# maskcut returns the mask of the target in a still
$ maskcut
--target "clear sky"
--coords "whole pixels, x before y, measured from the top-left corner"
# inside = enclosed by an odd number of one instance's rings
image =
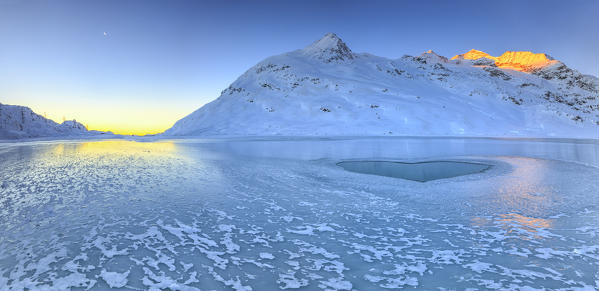
[[[328,32],[336,32],[354,52],[366,52],[395,59],[405,54],[415,55],[429,49],[449,57],[475,48],[497,56],[507,50],[527,50],[547,53],[584,73],[599,76],[599,1],[314,1],[135,1],[123,0],[83,1],[64,1],[0,0],[0,103],[30,106],[34,111],[60,122],[63,118],[76,119],[94,129],[137,134],[161,132],[178,120],[216,97],[243,72],[266,57],[304,47]]]

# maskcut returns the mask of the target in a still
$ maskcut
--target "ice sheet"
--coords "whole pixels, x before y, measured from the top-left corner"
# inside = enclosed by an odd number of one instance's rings
[[[121,286],[126,289],[210,290],[215,289],[256,290],[305,288],[312,289],[356,290],[390,288],[456,289],[599,288],[599,170],[597,164],[598,145],[591,141],[552,141],[460,139],[331,139],[327,140],[194,140],[143,142],[123,141],[73,142],[50,142],[5,146],[0,155],[0,289],[59,289],[82,287],[101,290]],[[341,160],[369,158],[412,161],[440,157],[491,164],[493,168],[481,173],[424,183],[348,172],[335,165]]]

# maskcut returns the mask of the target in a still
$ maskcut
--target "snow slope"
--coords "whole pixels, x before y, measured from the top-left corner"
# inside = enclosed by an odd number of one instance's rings
[[[353,53],[342,40],[334,34],[330,33],[306,48],[267,58],[248,70],[221,93],[220,97],[180,120],[162,135],[168,136],[269,135],[413,135],[472,136],[599,137],[599,78],[583,75],[546,55],[527,52],[509,52],[497,58],[479,51],[456,56],[450,60],[431,51],[416,57],[406,55],[398,59],[389,59],[364,53]]]
[[[74,120],[65,121],[59,124],[40,115],[35,113],[28,107],[13,105],[8,105],[0,103],[0,139],[14,139],[23,138],[48,137],[85,136],[83,135],[99,134],[100,132],[87,130],[84,125]]]

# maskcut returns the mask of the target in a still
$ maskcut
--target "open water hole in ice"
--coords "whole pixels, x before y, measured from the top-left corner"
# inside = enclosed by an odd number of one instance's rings
[[[356,290],[389,288],[426,289],[456,289],[599,288],[599,150],[596,141],[575,140],[464,139],[453,138],[255,139],[182,140],[143,142],[117,140],[10,143],[0,144],[0,290],[44,289],[49,290],[82,289],[163,290],[266,290],[286,288]],[[346,160],[379,160],[400,161],[445,160],[493,165],[487,171],[451,178],[421,182],[348,172],[335,164]]]
[[[421,182],[454,177],[482,172],[489,169],[492,165],[470,162],[440,161],[435,161],[415,162],[411,163],[392,161],[343,161],[336,164],[348,171],[359,173],[377,175],[404,179]]]

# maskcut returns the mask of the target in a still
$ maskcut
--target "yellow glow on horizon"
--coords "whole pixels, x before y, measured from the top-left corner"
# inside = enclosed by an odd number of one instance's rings
[[[190,113],[197,108],[170,107],[166,107],[162,104],[155,104],[148,102],[145,104],[136,104],[132,101],[124,101],[120,104],[97,101],[89,101],[78,104],[60,104],[45,102],[41,102],[35,105],[19,103],[15,104],[30,107],[34,112],[54,121],[58,123],[62,123],[63,119],[68,120],[74,119],[86,126],[88,130],[109,131],[116,134],[127,135],[138,135],[157,134],[163,132],[169,128],[178,120]]]
[[[158,134],[163,132],[172,126],[172,124],[167,126],[156,126],[152,128],[138,128],[131,126],[120,126],[122,125],[116,126],[105,125],[99,124],[100,125],[91,124],[87,124],[88,130],[94,130],[108,132],[108,131],[112,132],[116,134],[125,135],[143,135]]]
[[[123,135],[145,135],[162,133],[173,125],[178,119],[173,120],[164,117],[146,121],[142,119],[133,117],[129,118],[118,118],[122,122],[107,120],[102,120],[98,116],[88,115],[87,117],[77,118],[70,118],[66,117],[67,121],[74,119],[86,126],[88,130],[94,130],[113,133]],[[58,123],[62,123],[62,118],[58,119],[55,117],[51,119]]]
[[[176,120],[169,125],[167,124],[149,124],[144,126],[143,123],[140,128],[139,123],[116,124],[117,123],[106,121],[99,121],[96,123],[91,123],[81,119],[77,118],[67,118],[68,121],[74,119],[86,126],[89,131],[93,130],[107,132],[111,132],[115,134],[124,135],[143,135],[158,134],[163,132],[172,126]],[[50,118],[54,121],[58,123],[62,123],[62,119],[58,120],[54,118]]]

